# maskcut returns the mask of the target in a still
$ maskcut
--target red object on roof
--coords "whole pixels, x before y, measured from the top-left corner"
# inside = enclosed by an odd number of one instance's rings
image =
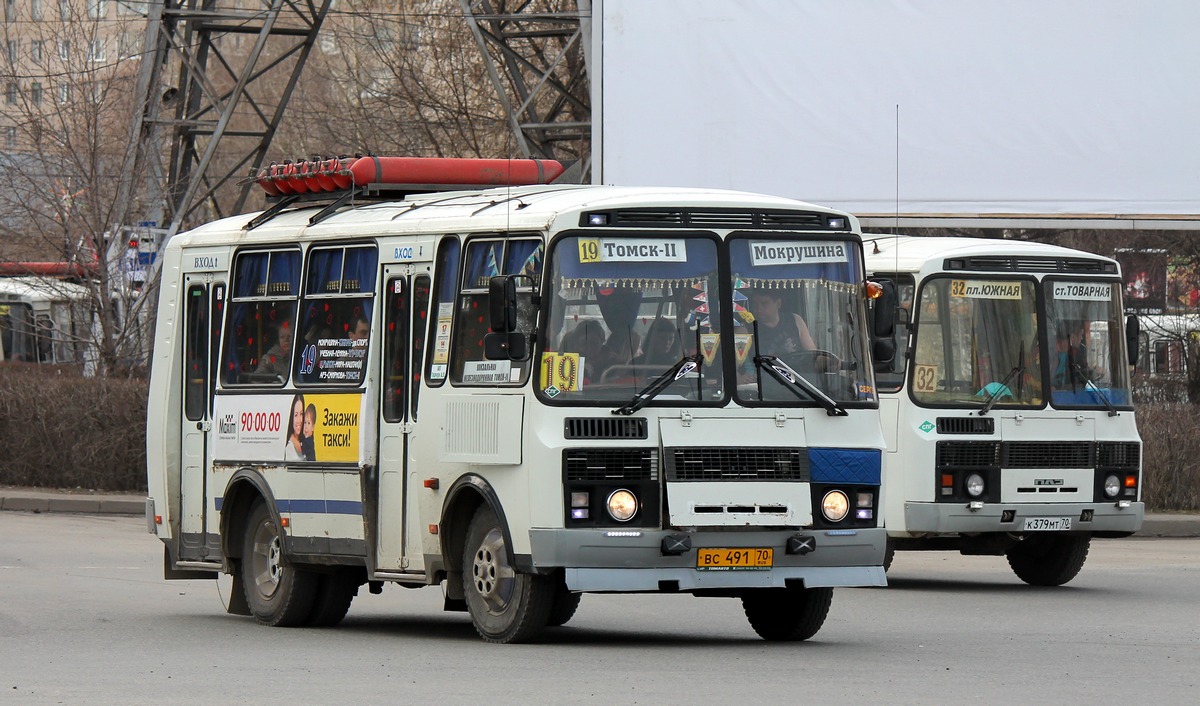
[[[275,196],[303,193],[327,193],[370,184],[428,186],[512,186],[550,183],[565,171],[565,165],[555,160],[382,157],[367,156],[354,159],[327,159],[272,165],[259,171],[256,180],[268,195]]]

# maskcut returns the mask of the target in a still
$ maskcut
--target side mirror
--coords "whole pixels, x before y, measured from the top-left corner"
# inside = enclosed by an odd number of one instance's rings
[[[484,335],[484,355],[487,360],[506,360],[523,361],[528,359],[530,354],[527,335],[515,331],[506,333],[492,332]]]
[[[896,353],[894,340],[891,338],[881,338],[874,340],[872,347],[872,360],[875,372],[880,373],[885,373],[892,372],[891,367]]]
[[[504,274],[491,277],[489,284],[490,327],[493,332],[506,334],[515,330],[517,323],[517,295],[515,278]]]
[[[1139,352],[1140,323],[1136,315],[1129,315],[1126,317],[1125,330],[1125,335],[1127,351],[1128,364],[1131,366],[1136,366],[1139,358]]]
[[[518,330],[517,276],[501,275],[491,277],[489,284],[489,322],[491,331],[484,336],[484,357],[489,360],[505,360],[524,361],[530,357],[531,349],[528,335]]]
[[[882,287],[882,294],[872,301],[871,317],[872,337],[878,339],[891,338],[894,334],[896,320],[897,298],[895,283],[890,280],[882,279],[874,281]]]

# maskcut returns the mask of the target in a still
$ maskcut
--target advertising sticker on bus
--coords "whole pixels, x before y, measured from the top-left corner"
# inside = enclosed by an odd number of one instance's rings
[[[214,444],[215,460],[352,463],[358,462],[360,441],[359,427],[361,394],[297,394],[291,395],[218,396],[215,403],[216,433]]]

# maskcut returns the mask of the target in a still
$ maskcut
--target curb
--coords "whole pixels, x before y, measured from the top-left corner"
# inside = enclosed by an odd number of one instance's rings
[[[1200,515],[1184,514],[1152,514],[1145,517],[1141,529],[1133,536],[1141,538],[1189,538],[1200,537]]]
[[[0,490],[0,511],[19,511],[37,513],[115,514],[140,516],[145,514],[145,499],[134,496],[106,496],[58,494],[51,492],[8,491]]]
[[[97,495],[65,493],[48,490],[34,490],[10,488],[0,488],[0,511],[43,513],[103,514],[141,516],[145,515],[146,497],[128,494]],[[1142,527],[1134,536],[1138,538],[1200,538],[1200,514],[1186,514],[1152,513],[1145,516]]]

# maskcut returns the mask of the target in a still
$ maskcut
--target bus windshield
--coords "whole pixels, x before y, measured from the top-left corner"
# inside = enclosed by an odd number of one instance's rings
[[[740,401],[779,404],[800,399],[811,401],[814,395],[801,389],[811,385],[835,402],[875,401],[875,393],[861,330],[863,318],[861,265],[857,250],[842,241],[789,238],[785,239],[749,235],[730,239],[731,288],[734,329],[732,336],[738,375],[737,395]],[[781,377],[768,374],[772,362],[784,363],[786,375]],[[791,385],[788,378],[800,376],[801,385]]]
[[[568,237],[556,241],[549,259],[549,325],[544,332],[538,389],[547,397],[578,401],[624,402],[671,369],[684,357],[702,352],[698,364],[680,372],[680,377],[657,396],[658,401],[722,399],[721,321],[717,273],[718,241],[710,235],[638,236],[623,234],[612,237]]]
[[[1053,405],[1069,407],[1098,407],[1127,406],[1131,404],[1129,374],[1124,350],[1123,327],[1119,282],[1088,282],[1076,280],[1049,280],[1045,282],[1047,323],[1043,344],[1046,351],[1052,351],[1046,362]]]
[[[911,385],[914,401],[930,405],[956,404],[1000,406],[1039,406],[1043,405],[1041,376],[1037,362],[1038,319],[1035,281],[1027,279],[962,278],[940,277],[925,282],[919,295]]]
[[[654,396],[656,403],[721,404],[734,388],[740,403],[809,406],[820,403],[807,387],[813,387],[836,402],[873,402],[875,398],[862,335],[862,268],[857,249],[842,241],[760,234],[735,234],[725,245],[710,234],[574,236],[557,240],[548,258],[548,326],[543,330],[538,389],[548,399],[626,404],[671,371],[673,380]],[[791,385],[763,371],[760,355],[780,362],[810,385]],[[722,379],[730,357],[737,379],[735,385]],[[729,259],[729,280],[719,278],[718,261]]]

